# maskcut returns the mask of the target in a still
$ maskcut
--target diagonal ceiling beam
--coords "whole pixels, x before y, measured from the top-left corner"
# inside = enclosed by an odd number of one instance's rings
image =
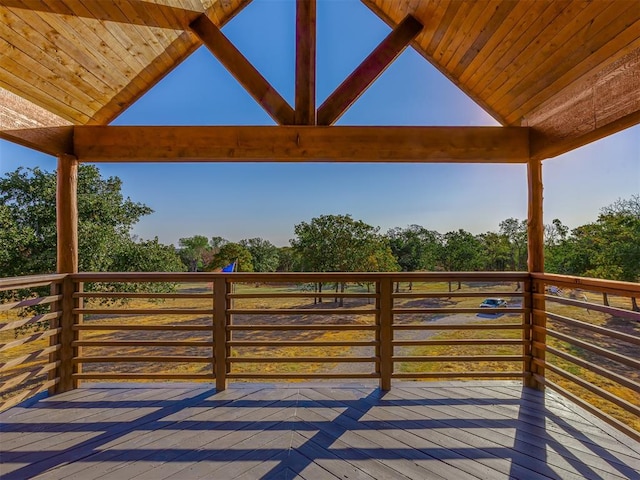
[[[297,0],[296,5],[296,63],[295,96],[295,123],[299,125],[315,125],[316,106],[315,102],[316,86],[316,0]]]
[[[317,120],[318,125],[333,125],[344,113],[389,66],[409,44],[424,27],[413,15],[407,15],[398,25],[380,44],[343,82],[325,101],[318,109]]]
[[[529,158],[529,128],[521,127],[374,127],[336,126],[330,128],[314,126],[204,126],[77,126],[74,130],[74,152],[81,162],[346,162],[367,163],[376,162],[395,163],[399,162],[418,163],[526,163]]]
[[[294,111],[291,107],[248,60],[242,54],[211,20],[206,15],[202,15],[190,24],[190,28],[222,64],[279,125],[289,125],[294,123]]]

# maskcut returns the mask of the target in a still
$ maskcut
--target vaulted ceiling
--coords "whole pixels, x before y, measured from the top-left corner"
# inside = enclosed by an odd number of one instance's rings
[[[505,127],[528,127],[531,157],[551,157],[640,122],[640,3],[636,0],[361,0],[393,29],[390,39],[370,63],[354,73],[357,78],[332,98],[347,108],[352,99],[343,100],[341,95],[359,94],[366,85],[357,86],[358,80],[372,75],[370,66],[384,59],[387,65],[408,43]],[[342,110],[332,105],[321,105],[316,116],[314,100],[300,122],[299,106],[287,106],[260,77],[218,30],[245,7],[249,0],[0,0],[0,137],[53,154],[74,153],[73,134],[80,126],[107,125],[204,43],[227,66],[263,106],[280,124],[329,125]],[[315,12],[298,17],[298,32],[315,25]],[[307,87],[315,88],[313,56],[307,59]],[[314,44],[303,47],[314,54],[315,34],[305,37]],[[316,0],[302,0],[303,6],[313,5]]]

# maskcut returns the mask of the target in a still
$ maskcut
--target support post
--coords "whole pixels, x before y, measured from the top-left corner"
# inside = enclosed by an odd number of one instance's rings
[[[57,272],[69,274],[78,273],[78,213],[77,196],[78,160],[74,156],[63,154],[58,157],[57,174],[56,207],[57,241]],[[59,366],[57,372],[60,380],[56,387],[55,392],[60,393],[76,388],[77,382],[73,380],[74,367],[73,363],[74,349],[72,345],[75,335],[73,325],[75,320],[73,312],[75,301],[73,297],[75,289],[74,282],[68,275],[62,282],[62,292],[63,298],[61,304],[62,315],[59,324],[62,329],[59,338],[61,347],[58,353]]]
[[[542,161],[537,159],[530,159],[528,164],[528,273],[544,272],[544,236]],[[545,350],[538,348],[536,344],[546,345],[546,334],[542,330],[546,327],[545,298],[536,297],[535,294],[544,294],[544,283],[539,281],[532,281],[527,304],[531,305],[530,324],[531,331],[530,335],[531,347],[530,351],[533,359],[545,360]],[[545,369],[531,360],[530,365],[530,376],[526,378],[525,385],[543,390],[545,386],[536,380],[534,376],[544,377]]]
[[[213,319],[214,325],[213,327],[214,333],[213,337],[215,346],[214,351],[215,366],[216,390],[221,391],[227,388],[227,328],[227,283],[223,275],[215,278],[213,282],[214,296],[214,314]]]
[[[378,287],[378,335],[379,349],[378,347],[380,366],[379,370],[380,376],[380,390],[387,391],[391,389],[391,379],[393,372],[393,348],[392,343],[393,339],[392,318],[392,301],[393,283],[391,278],[386,277],[379,280]]]
[[[76,157],[69,155],[62,155],[58,157],[57,176],[56,208],[57,222],[57,273],[78,273],[78,213],[77,196],[78,162]]]

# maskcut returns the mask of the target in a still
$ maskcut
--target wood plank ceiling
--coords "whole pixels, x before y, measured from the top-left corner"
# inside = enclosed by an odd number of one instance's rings
[[[412,46],[504,126],[531,127],[531,155],[540,158],[552,156],[640,122],[640,2],[636,0],[361,0],[394,29],[412,16],[422,27],[411,31]],[[250,0],[0,0],[0,136],[52,154],[69,152],[70,133],[75,126],[107,125],[205,42],[213,52],[218,44],[216,31],[247,5]],[[314,106],[307,88],[304,112],[294,108],[281,118],[295,118],[291,123],[315,124]],[[307,54],[302,72],[309,88],[316,79]],[[310,41],[315,55],[315,35],[297,32],[306,46]],[[307,10],[297,15],[315,26],[315,15]],[[341,115],[341,109],[324,107],[330,118]],[[206,14],[205,35],[193,25],[203,24]]]

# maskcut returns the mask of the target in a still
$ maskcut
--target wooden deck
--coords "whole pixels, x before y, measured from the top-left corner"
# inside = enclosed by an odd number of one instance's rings
[[[590,414],[550,391],[545,394],[522,387],[520,382],[489,381],[479,382],[395,383],[389,393],[367,384],[234,384],[222,393],[205,384],[93,384],[56,396],[28,401],[1,414],[1,473],[3,479],[187,479],[196,478],[235,479],[456,479],[636,479],[640,478],[640,444],[624,436]]]

